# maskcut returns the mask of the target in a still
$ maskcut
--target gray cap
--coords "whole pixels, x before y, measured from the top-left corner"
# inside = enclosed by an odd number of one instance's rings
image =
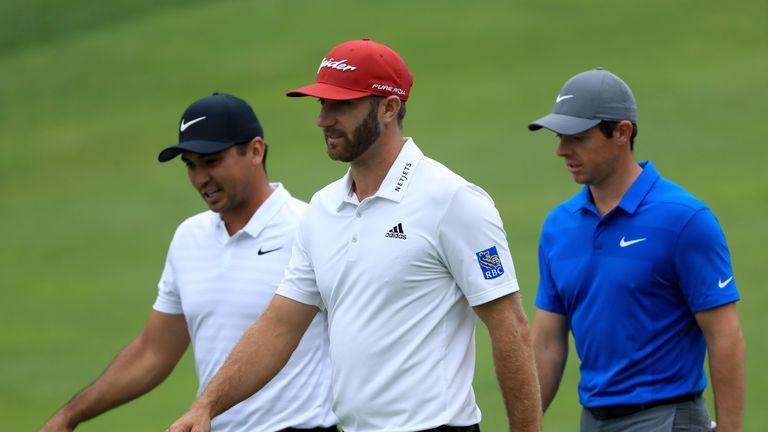
[[[587,71],[576,75],[567,81],[558,95],[551,113],[529,124],[527,129],[534,131],[545,128],[562,135],[574,135],[589,129],[604,120],[613,121],[629,120],[636,124],[637,110],[636,104],[632,91],[622,79],[598,66],[595,70]]]

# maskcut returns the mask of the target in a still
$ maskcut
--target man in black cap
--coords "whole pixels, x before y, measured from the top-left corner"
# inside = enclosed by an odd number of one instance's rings
[[[719,431],[741,431],[744,384],[744,344],[736,308],[739,297],[725,237],[711,209],[684,189],[661,176],[650,161],[636,162],[632,151],[637,129],[637,112],[634,94],[622,79],[600,67],[572,77],[557,95],[552,113],[528,125],[530,130],[549,129],[559,136],[557,151],[576,182],[585,186],[579,193],[553,210],[544,222],[539,247],[540,279],[533,330],[534,346],[544,409],[555,398],[567,356],[569,329],[573,334],[577,352],[581,360],[579,394],[582,406],[581,431],[711,431],[712,423],[701,395],[707,384],[703,363],[708,354]]]
[[[190,181],[211,210],[192,216],[180,225],[170,245],[164,270],[158,286],[159,293],[147,323],[141,334],[120,353],[101,377],[77,395],[54,415],[42,429],[47,432],[72,430],[80,423],[150,391],[167,377],[192,341],[200,393],[222,364],[242,333],[262,313],[273,296],[289,259],[297,225],[307,204],[294,198],[278,183],[269,183],[265,167],[267,148],[262,128],[252,108],[244,101],[231,95],[215,93],[192,104],[182,116],[179,128],[179,144],[163,149],[158,158],[163,163],[180,155],[186,166]],[[326,315],[318,314],[286,366],[264,389],[215,419],[212,426],[215,431],[335,431],[337,420],[331,411],[330,369]]]

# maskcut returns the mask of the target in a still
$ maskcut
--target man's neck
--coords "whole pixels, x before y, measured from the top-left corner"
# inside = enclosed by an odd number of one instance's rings
[[[353,181],[353,189],[360,203],[366,198],[374,195],[379,189],[388,172],[400,153],[405,143],[405,138],[400,134],[396,134],[392,136],[382,135],[379,141],[372,146],[362,155],[357,159],[351,162],[350,167],[350,171]]]
[[[621,162],[621,166],[617,167],[611,176],[603,181],[599,184],[589,186],[591,195],[595,205],[601,216],[604,216],[619,204],[626,193],[643,171],[634,159],[631,158]]]
[[[226,214],[222,213],[220,216],[225,226],[230,237],[245,227],[251,219],[255,213],[274,191],[268,181],[263,181],[254,191],[253,198],[241,208],[236,209]]]

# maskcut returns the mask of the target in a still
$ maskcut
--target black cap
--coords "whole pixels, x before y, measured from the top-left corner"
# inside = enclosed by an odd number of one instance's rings
[[[190,105],[182,115],[179,128],[179,143],[161,151],[158,157],[159,162],[165,162],[171,160],[184,151],[189,151],[201,154],[209,154],[222,151],[236,144],[249,142],[255,137],[263,137],[263,130],[258,119],[251,106],[243,100],[231,95],[222,93],[216,93],[199,100]]]

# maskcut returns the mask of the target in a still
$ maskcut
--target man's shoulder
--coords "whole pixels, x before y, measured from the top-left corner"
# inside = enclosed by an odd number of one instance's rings
[[[650,204],[677,207],[693,212],[708,208],[707,204],[687,190],[678,184],[668,179],[660,177],[646,198],[645,203]]]
[[[220,221],[218,214],[209,210],[187,217],[177,227],[173,235],[172,244],[180,245],[186,242],[193,238],[198,238],[204,236],[212,235],[215,229],[217,221]]]
[[[292,196],[283,204],[283,211],[288,214],[300,219],[306,211],[308,207],[308,203]]]
[[[215,224],[219,217],[214,211],[207,210],[188,217],[179,224],[177,231],[208,229]]]
[[[456,188],[470,184],[467,180],[440,162],[426,156],[422,160],[417,174],[427,177],[431,180],[435,179],[436,180],[444,181],[446,186],[450,186]]]
[[[422,200],[431,198],[439,202],[448,202],[460,191],[465,191],[474,194],[479,194],[489,199],[490,197],[485,190],[467,180],[441,163],[435,160],[425,156],[421,161],[414,174],[412,186],[419,190],[419,199]]]
[[[346,177],[343,177],[325,186],[313,194],[308,205],[310,209],[313,209],[330,203],[334,203],[338,204],[344,197],[346,193]]]
[[[544,223],[545,227],[546,225],[558,223],[566,219],[574,218],[576,211],[584,206],[584,191],[582,190],[560,203],[550,210],[545,219]]]

